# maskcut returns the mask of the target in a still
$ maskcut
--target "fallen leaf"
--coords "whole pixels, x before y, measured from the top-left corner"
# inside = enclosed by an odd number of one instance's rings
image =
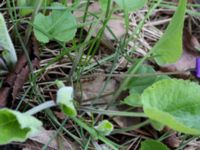
[[[112,15],[111,19],[109,20],[107,25],[117,38],[119,39],[124,35],[126,31],[124,25],[124,18],[122,16],[116,15]],[[91,29],[90,26],[85,26],[84,28],[87,32],[89,29],[97,32],[93,32],[93,35],[95,38],[99,30],[103,25],[101,22],[98,22],[98,24],[94,23]],[[88,8],[90,13],[97,13],[101,11],[100,7],[98,2],[94,2]],[[105,29],[104,34],[105,37],[103,37],[108,39],[106,40],[114,40],[114,38],[108,29]],[[76,17],[80,17],[80,18],[84,15],[84,11],[82,10],[78,10],[74,12],[74,14]],[[92,21],[97,20],[93,17],[89,16],[87,19],[87,21]]]
[[[26,145],[26,150],[38,150],[40,149],[51,140],[51,138],[55,136],[56,131],[52,130],[48,130],[42,129],[40,133],[33,137],[29,138],[29,140],[25,143]],[[59,144],[58,139],[63,145],[63,149],[70,150],[74,150],[75,146],[74,148],[75,145],[67,140],[60,136],[56,136],[49,144],[47,148],[49,150],[55,150],[59,149]]]
[[[96,98],[99,94],[99,93],[102,89],[105,84],[106,81],[104,76],[96,76],[95,79],[88,81],[82,81],[82,89],[79,89],[77,92],[78,97],[81,97],[81,90],[82,92],[82,93],[84,101],[83,100],[84,105],[90,104],[92,100]],[[101,104],[102,103],[109,103],[110,100],[112,100],[112,95],[114,91],[115,91],[117,87],[117,83],[114,79],[110,79],[110,80],[100,97],[97,102],[97,103]]]

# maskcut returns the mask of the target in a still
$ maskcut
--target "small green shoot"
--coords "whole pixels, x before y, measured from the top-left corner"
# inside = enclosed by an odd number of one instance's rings
[[[95,128],[97,131],[103,135],[109,135],[113,130],[113,124],[107,120],[104,120],[100,122]]]
[[[57,95],[56,102],[61,108],[61,109],[67,116],[74,117],[77,115],[77,112],[73,102],[73,88],[71,87],[64,86],[64,84],[60,81],[57,80],[56,83],[59,88],[58,92],[57,90]]]
[[[17,61],[17,57],[16,52],[10,37],[6,25],[3,15],[0,12],[0,34],[1,32],[0,37],[0,46],[3,50],[2,52],[2,56],[4,59],[9,70],[13,69]]]

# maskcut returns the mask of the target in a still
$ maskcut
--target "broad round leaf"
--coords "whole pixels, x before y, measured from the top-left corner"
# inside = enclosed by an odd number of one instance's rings
[[[27,114],[22,113],[15,111],[7,109],[0,109],[0,145],[9,143],[14,141],[18,141],[20,142],[24,141],[30,136],[36,134],[39,130],[41,128],[42,124],[40,121],[33,117]]]
[[[69,10],[66,10],[66,7],[63,5],[58,3],[54,3],[52,7],[62,8],[65,10],[58,10],[54,9],[49,16],[44,16],[44,15],[40,13],[36,15],[34,22],[34,33],[38,41],[45,43],[48,43],[50,39],[51,40],[57,40],[63,42],[67,42],[73,39],[77,30],[77,26],[76,19]]]
[[[200,134],[200,86],[196,83],[185,80],[171,79],[166,79],[157,82],[145,90],[144,91],[142,95],[142,101],[145,114],[151,119],[157,121],[170,127],[175,130],[189,134],[198,135]]]
[[[134,11],[132,12],[136,11],[141,8],[144,7],[145,3],[146,5],[147,0],[114,0],[122,9],[126,9],[128,11]]]
[[[144,140],[146,141],[142,142],[140,150],[169,150],[169,148],[167,148],[167,146],[160,142],[155,140]]]

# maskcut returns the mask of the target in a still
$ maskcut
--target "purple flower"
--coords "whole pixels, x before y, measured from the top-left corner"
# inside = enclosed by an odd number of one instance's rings
[[[196,58],[196,66],[195,71],[197,79],[198,78],[200,78],[200,57]]]

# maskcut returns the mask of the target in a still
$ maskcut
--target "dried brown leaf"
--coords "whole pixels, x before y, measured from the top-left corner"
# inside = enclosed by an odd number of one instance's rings
[[[74,143],[72,143],[65,139],[61,136],[56,136],[54,139],[54,136],[56,132],[56,131],[51,130],[47,130],[43,129],[40,133],[33,137],[29,138],[29,139],[26,143],[26,149],[37,150],[41,149],[46,143],[47,145],[49,141],[53,138],[53,139],[50,144],[49,142],[48,148],[46,149],[51,150],[58,150],[60,147],[62,143],[62,149],[71,150],[75,148],[76,147]]]

